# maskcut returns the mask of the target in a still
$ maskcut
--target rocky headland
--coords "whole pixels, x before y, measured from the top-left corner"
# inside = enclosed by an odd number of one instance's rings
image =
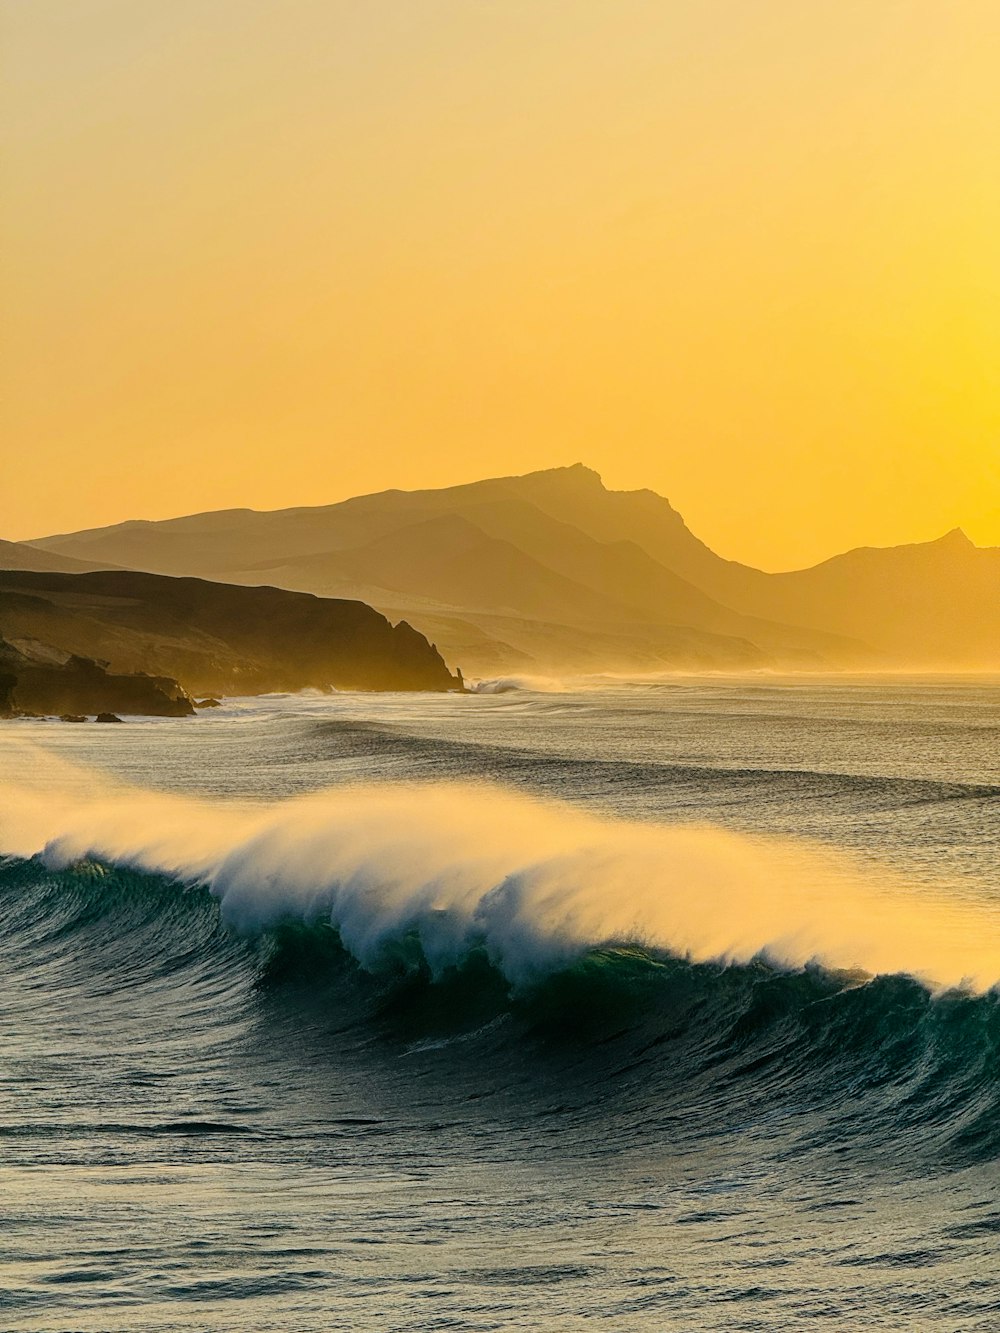
[[[436,648],[404,621],[394,625],[366,604],[265,587],[248,587],[118,570],[76,574],[47,571],[1,570],[0,575],[0,715],[94,716],[103,713],[179,716],[194,714],[196,698],[319,689],[429,691],[461,689],[461,677],[450,672]]]

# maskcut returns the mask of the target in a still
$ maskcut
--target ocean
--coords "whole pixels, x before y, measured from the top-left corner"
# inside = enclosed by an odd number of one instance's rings
[[[234,1331],[425,1330],[996,1330],[1000,1325],[1000,761],[1000,680],[755,677],[495,681],[468,695],[306,695],[237,700],[196,717],[84,726],[25,720],[0,725],[0,1328],[65,1333]]]

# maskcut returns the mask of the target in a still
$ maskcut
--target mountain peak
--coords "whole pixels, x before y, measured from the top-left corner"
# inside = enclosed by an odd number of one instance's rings
[[[956,549],[975,549],[975,545],[967,535],[962,528],[956,526],[939,538],[935,544]]]
[[[589,488],[605,489],[600,473],[579,461],[573,464],[538,470],[524,474],[514,480],[531,483],[568,483],[578,486],[582,484]]]

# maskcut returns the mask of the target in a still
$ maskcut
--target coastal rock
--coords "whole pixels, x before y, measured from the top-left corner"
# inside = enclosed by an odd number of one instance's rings
[[[53,716],[68,721],[84,721],[88,715],[125,713],[158,716],[187,716],[194,712],[193,704],[176,680],[165,676],[151,676],[140,673],[118,674],[108,671],[108,663],[75,653],[67,653],[29,636],[12,640],[0,638],[0,716]]]
[[[111,712],[100,712],[95,718],[95,722],[104,724],[109,723],[122,723],[122,718]]]

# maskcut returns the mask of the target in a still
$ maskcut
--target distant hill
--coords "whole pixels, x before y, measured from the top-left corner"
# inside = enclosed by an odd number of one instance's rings
[[[771,574],[719,557],[690,532],[668,501],[651,491],[608,492],[594,473],[580,467],[580,485],[558,485],[558,472],[535,474],[535,502],[554,518],[573,523],[601,541],[629,540],[715,598],[745,614],[839,635],[864,644],[880,664],[910,667],[1000,669],[1000,548],[977,548],[958,528],[935,541],[889,548],[859,548],[805,570]]]
[[[110,567],[106,564],[95,563],[48,551],[26,543],[8,541],[0,539],[0,570],[26,570],[80,573]]]
[[[50,556],[249,584],[265,584],[367,601],[394,618],[404,614],[441,645],[449,659],[479,673],[510,669],[633,669],[746,667],[865,668],[887,667],[1000,669],[1000,551],[978,549],[959,533],[919,546],[854,551],[808,570],[772,575],[720,557],[693,535],[667,500],[651,491],[609,492],[596,472],[578,465],[437,490],[382,492],[331,505],[266,512],[233,509],[156,522],[137,521],[49,538],[30,544]]]
[[[0,635],[9,648],[36,667],[63,665],[67,655],[106,664],[118,675],[142,673],[178,682],[188,694],[248,694],[316,688],[445,691],[458,685],[435,648],[405,622],[394,626],[371,607],[356,601],[331,600],[271,587],[231,586],[215,582],[126,571],[73,574],[31,571],[0,571]]]

